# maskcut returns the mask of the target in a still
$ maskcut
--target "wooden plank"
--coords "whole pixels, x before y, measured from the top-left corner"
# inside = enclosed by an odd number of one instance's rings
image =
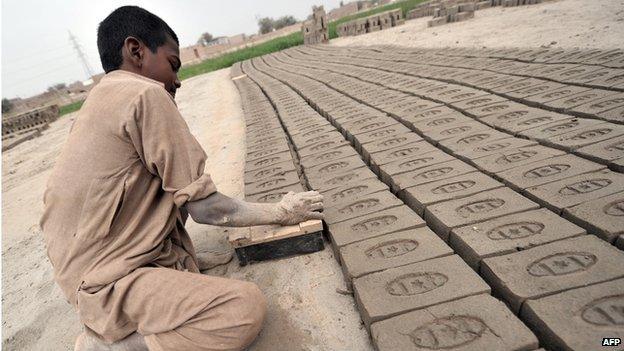
[[[235,77],[234,76],[231,80],[233,81],[247,77],[247,75],[246,74],[242,74],[242,75]]]
[[[323,228],[322,221],[318,220],[310,220],[297,225],[285,226],[275,225],[257,226],[246,228],[248,229],[234,232],[229,235],[229,241],[234,248],[244,247],[258,244],[307,234],[322,231]]]

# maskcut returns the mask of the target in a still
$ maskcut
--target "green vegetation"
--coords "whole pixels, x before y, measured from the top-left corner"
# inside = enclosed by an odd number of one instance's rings
[[[303,44],[303,36],[300,31],[268,41],[258,45],[241,49],[221,55],[217,57],[205,60],[197,64],[184,67],[178,73],[180,80],[185,80],[194,76],[229,67],[234,63],[279,51],[295,46]],[[343,23],[354,19],[366,17],[382,12],[401,8],[403,16],[417,5],[426,0],[404,0],[345,17],[333,22],[329,22],[329,36],[331,40],[337,37],[336,28],[337,24]],[[78,102],[61,107],[61,115],[76,111],[82,106],[82,102]]]
[[[405,17],[407,12],[426,0],[405,0],[396,2],[383,6],[378,7],[373,9],[355,14],[354,15],[346,16],[335,21],[329,23],[329,36],[331,40],[338,37],[336,29],[337,25],[355,19],[367,17],[372,15],[386,11],[393,10],[399,8],[402,10],[403,17]]]
[[[84,102],[85,101],[79,101],[66,105],[62,106],[61,105],[59,114],[60,116],[77,111],[80,109]]]

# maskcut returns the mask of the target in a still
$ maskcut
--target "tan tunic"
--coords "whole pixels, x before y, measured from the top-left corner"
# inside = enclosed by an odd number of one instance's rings
[[[141,267],[166,267],[196,271],[196,259],[190,238],[183,227],[186,217],[179,209],[185,202],[203,199],[217,190],[210,177],[204,173],[205,153],[190,132],[171,97],[160,82],[125,71],[118,70],[107,74],[91,92],[80,111],[48,182],[44,197],[45,210],[41,222],[49,257],[54,267],[55,278],[69,302],[79,309],[82,321],[99,333],[113,339],[125,336],[136,329],[136,323],[131,323],[123,312],[123,288],[132,285],[132,281],[125,280],[115,290],[114,283]],[[87,293],[88,298],[77,298],[79,291]]]

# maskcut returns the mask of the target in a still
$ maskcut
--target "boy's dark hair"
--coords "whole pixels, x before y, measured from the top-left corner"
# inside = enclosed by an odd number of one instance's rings
[[[97,42],[100,58],[103,68],[106,73],[119,69],[123,61],[122,54],[122,49],[125,39],[130,36],[140,39],[154,54],[158,47],[164,44],[169,36],[179,45],[179,42],[176,34],[162,19],[146,10],[136,6],[124,6],[115,10],[102,21],[99,25],[97,35]]]

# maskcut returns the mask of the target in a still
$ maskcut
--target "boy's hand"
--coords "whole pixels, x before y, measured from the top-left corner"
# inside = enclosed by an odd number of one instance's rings
[[[316,191],[309,191],[300,193],[288,192],[277,205],[278,217],[278,223],[282,225],[294,225],[312,219],[323,219],[324,217],[322,213],[314,211],[318,211],[323,210],[323,196]]]

